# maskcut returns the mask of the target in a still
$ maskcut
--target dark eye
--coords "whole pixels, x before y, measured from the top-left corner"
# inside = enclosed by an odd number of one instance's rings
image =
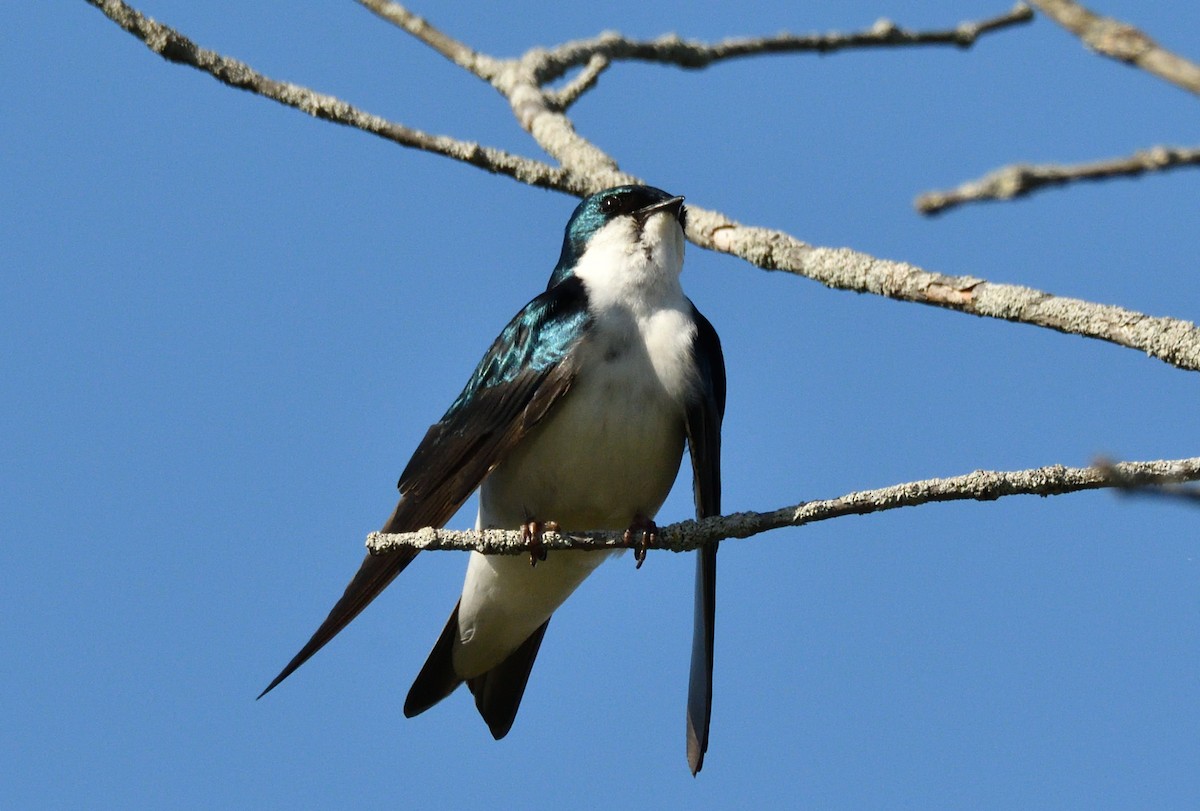
[[[620,198],[616,195],[606,197],[600,201],[600,208],[603,214],[613,214],[618,212],[620,208]]]

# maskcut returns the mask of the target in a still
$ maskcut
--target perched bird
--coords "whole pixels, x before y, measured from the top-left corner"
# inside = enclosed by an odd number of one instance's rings
[[[564,531],[624,530],[644,540],[677,475],[686,442],[692,463],[696,512],[700,518],[720,513],[720,434],[725,398],[724,362],[717,333],[683,293],[680,283],[685,244],[683,199],[644,185],[608,188],[581,201],[567,224],[561,255],[546,288],[512,319],[486,353],[460,395],[420,443],[399,479],[400,501],[381,531],[391,533],[443,526],[473,492],[480,487],[478,528],[524,529],[531,541],[531,557],[471,553],[461,597],[408,695],[403,710],[409,718],[426,710],[466,683],[494,738],[502,738],[511,728],[550,617],[589,573],[614,552],[560,551],[537,563],[541,529],[552,525]],[[687,712],[687,755],[693,774],[700,770],[707,747],[710,714],[717,543],[698,551],[694,630]],[[341,630],[415,558],[416,551],[402,550],[367,556],[345,592],[313,636],[262,693],[267,694]]]

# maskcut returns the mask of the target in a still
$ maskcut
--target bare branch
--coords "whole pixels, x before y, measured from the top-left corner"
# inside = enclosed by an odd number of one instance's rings
[[[508,65],[493,81],[493,86],[508,99],[512,111],[520,126],[528,132],[543,149],[576,175],[588,178],[594,185],[588,194],[610,186],[636,182],[632,176],[622,173],[615,159],[577,132],[572,122],[564,113],[563,97],[543,87],[544,81],[538,79],[538,69],[546,57],[546,51],[535,49]],[[594,81],[587,85],[578,87],[579,94],[594,85]]]
[[[170,61],[196,68],[232,87],[252,92],[322,119],[363,130],[399,144],[458,160],[495,173],[508,175],[530,185],[580,193],[589,187],[566,170],[476,143],[427,133],[398,124],[366,112],[336,97],[319,93],[304,87],[271,79],[259,73],[244,63],[201,47],[171,28],[141,14],[120,0],[87,0],[125,30],[141,40],[152,51]]]
[[[964,23],[952,29],[917,33],[903,31],[886,20],[861,33],[800,36],[786,34],[775,37],[727,40],[714,45],[682,40],[673,34],[651,41],[631,40],[611,31],[594,38],[570,42],[550,49],[534,48],[515,61],[507,63],[491,82],[507,98],[518,122],[551,155],[574,173],[596,181],[592,191],[638,179],[621,171],[615,159],[580,135],[562,110],[595,83],[589,71],[599,72],[598,56],[610,60],[641,60],[697,68],[725,59],[759,54],[810,51],[825,53],[846,48],[909,45],[955,45],[963,48],[973,44],[979,35],[1032,19],[1032,11],[1020,2],[1008,13],[985,21]],[[569,86],[565,105],[562,96],[544,88],[578,65],[589,65],[578,81]]]
[[[1163,48],[1139,29],[1115,19],[1098,15],[1072,0],[1030,0],[1040,11],[1079,37],[1087,47],[1101,54],[1142,69],[1195,94],[1200,95],[1200,66]]]
[[[1011,11],[984,21],[964,22],[953,28],[928,31],[908,31],[887,20],[880,20],[870,28],[859,32],[798,35],[784,33],[769,37],[733,38],[710,44],[668,35],[650,41],[628,39],[615,32],[606,32],[594,38],[569,42],[544,52],[535,80],[540,84],[556,80],[568,70],[589,61],[593,55],[600,54],[613,60],[630,61],[634,60],[670,64],[689,69],[700,69],[719,61],[766,54],[813,52],[823,54],[850,49],[913,46],[952,46],[968,49],[981,35],[1031,21],[1034,14],[1024,2],[1018,2]]]
[[[1200,166],[1200,147],[1182,148],[1157,146],[1136,152],[1130,156],[1072,165],[1045,164],[1039,165],[1019,164],[1000,168],[975,181],[965,183],[953,189],[928,192],[919,196],[913,204],[921,214],[932,215],[963,204],[993,200],[1007,200],[1028,195],[1040,189],[1082,181],[1092,181],[1120,177],[1136,177],[1144,173],[1159,172],[1182,166]]]
[[[458,66],[489,82],[499,70],[502,63],[494,58],[479,53],[463,43],[447,35],[433,26],[426,20],[410,12],[400,4],[386,0],[356,0],[362,5],[384,19],[396,25],[426,44]]]
[[[925,480],[847,494],[835,499],[805,502],[769,512],[745,512],[695,521],[689,520],[659,528],[656,541],[650,548],[680,552],[693,550],[704,544],[734,538],[746,538],[777,528],[793,527],[849,515],[861,515],[938,502],[962,500],[988,501],[1015,495],[1051,496],[1104,488],[1128,488],[1200,480],[1200,457],[1183,459],[1101,464],[1093,467],[1071,468],[1058,465],[1013,472],[978,471],[950,478]],[[399,549],[478,551],[488,554],[516,554],[529,552],[528,542],[519,531],[498,530],[462,531],[428,528],[410,533],[395,534],[373,533],[367,537],[367,547],[373,554]],[[591,550],[629,548],[622,532],[546,533],[542,539],[546,549],[582,549]]]
[[[929,272],[905,263],[878,259],[852,250],[813,247],[783,232],[744,226],[719,213],[689,206],[688,236],[697,246],[736,255],[766,270],[784,270],[813,279],[831,287],[938,306],[973,314],[1034,325],[1097,339],[1139,350],[1182,369],[1200,370],[1200,331],[1190,322],[1167,318],[1156,318],[1122,308],[1059,297],[1027,288]],[[534,185],[582,196],[612,185],[640,181],[619,169],[612,158],[576,133],[569,119],[554,106],[553,94],[536,83],[545,51],[532,51],[520,59],[502,62],[491,83],[507,97],[519,121],[550,154],[562,161],[564,169],[473,143],[423,133],[364,112],[339,99],[260,75],[245,64],[204,49],[169,28],[139,14],[120,0],[87,0],[162,57],[200,69],[231,86],[246,89],[321,118],[356,127],[404,145],[446,156]],[[427,36],[434,29],[413,25]]]
[[[572,79],[567,85],[556,91],[547,91],[547,97],[551,106],[561,111],[565,111],[586,92],[595,86],[601,73],[611,65],[611,59],[601,54],[594,54],[579,74]]]
[[[689,206],[688,236],[696,245],[736,255],[764,269],[788,271],[820,282],[832,288],[871,293],[891,298],[938,306],[975,315],[1028,324],[1101,340],[1138,350],[1184,370],[1200,371],[1200,330],[1190,321],[1150,316],[1127,309],[1060,296],[1021,286],[991,283],[978,278],[945,276],[898,261],[884,260],[845,248],[813,247],[783,232],[740,225],[720,214]]]
[[[1180,502],[1192,507],[1200,505],[1200,487],[1192,486],[1180,483],[1155,484],[1124,476],[1113,461],[1106,459],[1096,459],[1094,465],[1113,477],[1116,486],[1121,493],[1139,496],[1147,496]]]

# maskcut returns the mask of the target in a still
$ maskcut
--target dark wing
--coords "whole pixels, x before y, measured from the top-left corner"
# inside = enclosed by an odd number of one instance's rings
[[[693,305],[691,312],[698,328],[693,344],[693,355],[698,368],[700,385],[686,413],[686,432],[693,472],[694,496],[697,518],[703,518],[720,514],[720,453],[721,427],[725,406],[726,384],[724,362],[719,339],[712,325]],[[711,713],[717,543],[713,542],[698,549],[695,588],[694,629],[687,710],[687,757],[693,776],[701,769],[707,748]]]
[[[571,278],[533,299],[505,328],[487,352],[464,389],[439,422],[430,427],[397,483],[403,497],[381,531],[395,533],[444,525],[493,468],[569,389],[576,375],[569,352],[590,324],[585,290],[579,280]],[[417,555],[413,550],[399,550],[377,555],[368,554],[341,597],[316,632],[259,697],[273,689],[351,622]]]

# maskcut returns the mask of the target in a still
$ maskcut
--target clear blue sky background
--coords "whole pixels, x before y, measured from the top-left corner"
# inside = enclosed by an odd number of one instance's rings
[[[494,743],[463,692],[415,720],[402,718],[402,698],[455,601],[465,559],[455,553],[426,555],[340,637],[266,700],[253,699],[323,617],[360,560],[363,540],[392,510],[397,474],[504,322],[546,283],[573,200],[304,116],[155,57],[83,1],[14,4],[0,58],[6,112],[0,120],[0,460],[0,808],[429,807],[1196,808],[1200,798],[1200,516],[1195,509],[1103,493],[926,507],[784,531],[722,547],[714,726],[707,766],[696,780],[684,766],[684,724],[692,559],[660,552],[638,573],[628,558],[602,568],[555,618],[512,735]],[[1196,97],[1091,53],[1044,19],[964,51],[941,48],[755,58],[696,72],[632,64],[614,66],[574,112],[578,129],[646,180],[745,222],[924,266],[1192,320],[1200,319],[1200,172],[1067,189],[922,220],[909,201],[1012,161],[1084,161],[1163,143],[1196,143]],[[826,288],[693,248],[684,283],[723,336],[731,383],[724,452],[726,510],[763,509],[904,481],[971,471],[1197,454],[1196,375],[1104,343]],[[270,75],[327,91],[406,124],[541,157],[495,92],[356,5],[144,1],[142,10]],[[920,28],[1000,13],[1008,2],[859,2],[745,4],[716,14],[685,3],[418,4],[413,8],[473,46],[501,56],[610,29],[647,37],[671,31],[694,38],[867,27],[881,15]],[[1200,59],[1200,4],[1106,0],[1102,9],[1143,26],[1170,48]],[[665,523],[691,515],[686,481],[659,515]],[[471,525],[473,503],[452,524]]]

